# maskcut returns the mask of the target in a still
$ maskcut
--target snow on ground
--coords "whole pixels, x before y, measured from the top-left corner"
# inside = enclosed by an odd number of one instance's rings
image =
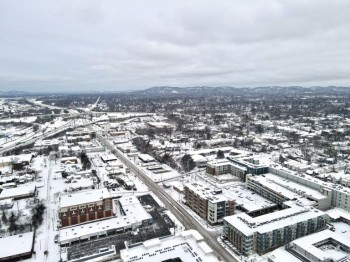
[[[51,160],[46,156],[39,156],[34,159],[32,165],[36,170],[41,170],[38,176],[40,181],[42,180],[43,187],[38,189],[39,193],[38,198],[46,200],[47,209],[44,215],[44,220],[42,226],[39,227],[37,231],[37,235],[34,248],[37,253],[28,261],[58,261],[60,256],[59,247],[54,241],[55,236],[59,233],[58,228],[59,219],[58,216],[59,194],[64,194],[67,189],[68,191],[70,186],[75,185],[65,183],[66,179],[63,178],[60,171],[62,171],[62,166],[59,160]],[[135,175],[131,174],[127,177],[137,186],[137,191],[123,189],[125,188],[120,187],[110,191],[112,195],[139,195],[150,194],[148,189]],[[47,257],[45,257],[44,253],[47,249],[49,251]],[[78,163],[76,167],[77,170],[82,166]],[[101,172],[104,166],[100,166]],[[79,186],[81,181],[78,181]],[[181,225],[178,221],[177,224]],[[75,169],[72,166],[71,169]]]
[[[21,117],[11,118],[1,119],[0,122],[2,123],[17,122],[21,122],[32,123],[38,118],[35,116],[29,116],[27,117]]]
[[[162,167],[163,169],[167,171],[168,172],[159,173],[155,173],[149,170],[148,170],[146,165],[136,158],[130,158],[129,156],[129,159],[139,166],[142,171],[155,182],[160,182],[166,180],[170,180],[175,178],[182,177],[185,175],[181,174],[175,170],[164,164],[159,164],[161,163],[156,162],[156,165],[158,165]]]
[[[54,161],[50,161],[48,157],[44,156],[39,156],[35,158],[34,157],[32,165],[35,169],[40,170],[39,177],[41,177],[44,183],[44,187],[38,188],[38,198],[44,200],[46,205],[46,210],[44,214],[44,218],[43,223],[36,232],[36,236],[35,243],[34,247],[35,253],[32,258],[27,261],[59,261],[59,248],[58,244],[54,243],[54,238],[57,233],[58,235],[57,226],[57,202],[54,197],[54,190],[52,190],[52,185],[54,185],[51,180],[52,170],[54,169],[55,165]],[[47,249],[48,254],[46,257],[44,253]]]

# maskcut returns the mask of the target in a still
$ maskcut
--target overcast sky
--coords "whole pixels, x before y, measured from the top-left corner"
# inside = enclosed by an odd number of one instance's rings
[[[306,86],[321,85],[325,86],[332,85],[350,86],[350,1],[344,0],[246,0],[208,1],[176,0],[172,1],[112,0],[108,1],[70,0],[49,1],[45,0],[0,0],[0,90],[54,91],[101,90],[120,90],[139,89],[155,86],[220,86],[224,85],[235,86],[299,85]]]

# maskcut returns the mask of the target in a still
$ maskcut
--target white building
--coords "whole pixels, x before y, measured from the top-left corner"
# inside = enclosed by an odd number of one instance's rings
[[[183,232],[179,235],[161,239],[152,239],[144,242],[140,245],[135,247],[125,249],[120,251],[121,261],[124,262],[143,261],[143,262],[166,261],[172,259],[180,259],[177,261],[194,262],[218,262],[219,260],[213,255],[213,251],[206,243],[201,235],[195,230],[189,230]]]

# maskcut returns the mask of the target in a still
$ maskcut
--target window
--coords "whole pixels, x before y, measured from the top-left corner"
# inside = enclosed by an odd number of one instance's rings
[[[94,206],[93,202],[92,204],[88,204],[88,207],[94,207]]]
[[[106,199],[105,202],[105,210],[108,211],[111,209],[111,200],[110,199]]]
[[[67,216],[66,212],[64,212],[62,216],[65,217]]]

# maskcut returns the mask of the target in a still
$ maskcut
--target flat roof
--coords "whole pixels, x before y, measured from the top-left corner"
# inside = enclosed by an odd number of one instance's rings
[[[32,154],[22,154],[18,155],[15,155],[0,157],[0,163],[8,163],[13,161],[17,159],[17,160],[21,162],[21,161],[24,162],[30,162],[32,158]]]
[[[328,214],[331,219],[335,219],[336,220],[342,218],[346,219],[346,220],[350,221],[350,212],[348,212],[340,208],[334,208],[325,212]]]
[[[153,217],[145,210],[137,197],[133,195],[134,196],[127,196],[119,198],[118,200],[120,204],[123,208],[123,210],[125,214],[131,223],[137,223],[142,222],[142,221],[151,219]]]
[[[278,262],[280,261],[297,262],[301,262],[301,260],[296,257],[292,254],[285,250],[285,247],[282,247],[275,250],[268,255],[268,258],[272,261]]]
[[[302,185],[294,182],[288,179],[269,173],[266,174],[257,176],[251,176],[250,179],[258,182],[264,186],[286,197],[291,200],[295,198],[300,195],[303,195],[314,198],[316,200],[320,200],[328,197],[324,195],[318,191]]]
[[[246,188],[242,185],[231,185],[233,186],[228,186],[223,188],[223,191],[226,196],[230,198],[235,199],[237,207],[238,206],[240,206],[248,212],[248,213],[265,209],[277,206],[278,205],[269,200],[263,197],[251,190]]]
[[[139,154],[138,157],[143,161],[155,161],[155,159],[153,157],[148,154]]]
[[[205,162],[208,160],[203,156],[198,154],[194,154],[190,156],[192,157],[190,158],[192,158],[194,162]]]
[[[121,216],[83,224],[78,225],[69,227],[61,228],[60,231],[60,244],[66,244],[70,242],[79,240],[80,239],[88,238],[92,236],[104,234],[110,230],[114,230],[128,228],[132,226],[132,224],[126,216]]]
[[[322,211],[318,210],[311,207],[305,207],[301,205],[297,204],[292,201],[290,201],[283,203],[291,207],[289,208],[256,217],[251,217],[245,213],[229,216],[224,218],[228,223],[236,228],[240,231],[247,236],[254,234],[255,232],[264,233],[268,232],[287,226],[291,225],[321,216],[326,214]]]
[[[114,154],[110,154],[106,155],[102,154],[100,156],[102,160],[106,162],[107,161],[111,161],[118,160],[116,156]]]
[[[17,186],[19,187],[9,188],[3,189],[3,190],[0,194],[0,200],[20,197],[24,195],[34,194],[36,188],[35,184],[24,184],[26,185]]]
[[[33,243],[34,232],[27,232],[29,233],[25,233],[11,236],[3,238],[0,238],[0,258],[14,256],[25,253],[31,252]]]
[[[281,171],[290,176],[298,177],[298,179],[305,181],[309,183],[314,183],[312,184],[317,185],[321,188],[326,188],[331,190],[340,192],[345,194],[350,195],[350,191],[349,188],[342,185],[329,182],[326,182],[318,179],[312,176],[305,174],[299,174],[289,169],[280,166],[276,167],[272,166],[269,166],[269,170],[271,169],[277,171],[275,172],[279,172]]]
[[[206,183],[197,181],[196,183],[188,183],[184,185],[189,187],[188,188],[192,190],[203,198],[213,198],[212,202],[217,202],[229,200],[234,200],[237,206],[240,206],[245,209],[248,213],[265,209],[277,206],[276,204],[270,201],[256,193],[251,190],[247,189],[242,184],[236,185],[238,184],[227,186],[222,188],[218,188]],[[222,190],[222,192],[216,195],[211,193],[215,190]],[[169,182],[170,184],[173,182]]]
[[[190,262],[197,262],[201,259],[200,261],[207,262],[218,262],[219,260],[213,255],[212,250],[204,241],[197,242],[196,238],[192,236],[193,232],[189,234],[184,233],[189,238],[185,238],[181,235],[173,236],[166,238],[161,239],[149,240],[145,242],[141,245],[134,247],[129,247],[128,249],[124,249],[120,251],[122,261],[125,262],[137,261],[141,260],[145,262],[163,261],[169,259],[175,258],[179,258],[183,261]]]
[[[349,254],[337,249],[338,248],[330,249],[326,248],[322,250],[321,248],[314,246],[319,242],[329,239],[334,240],[342,244],[350,250],[349,239],[348,239],[329,230],[325,230],[323,231],[306,236],[293,241],[292,244],[298,246],[319,259],[323,261],[327,258],[331,258],[337,261],[349,255]]]
[[[197,242],[204,240],[203,236],[196,230],[190,229],[192,230],[189,230],[181,232],[181,236],[185,238],[186,240],[189,236],[190,237],[194,238]]]
[[[197,194],[200,195],[201,198],[206,199],[211,202],[213,203],[218,202],[231,200],[235,200],[234,199],[230,199],[221,193],[215,194],[216,193],[212,193],[216,190],[220,190],[221,192],[221,189],[216,187],[200,183],[188,183],[184,185]]]
[[[106,188],[102,188],[104,189],[97,189],[70,194],[62,195],[61,197],[60,204],[60,208],[74,206],[87,203],[90,203],[103,200],[104,199],[110,198],[111,196],[109,192]]]

